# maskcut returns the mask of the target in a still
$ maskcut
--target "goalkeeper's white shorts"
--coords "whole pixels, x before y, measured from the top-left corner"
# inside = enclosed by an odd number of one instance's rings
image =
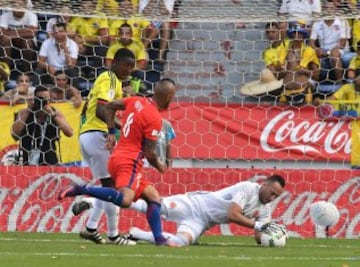
[[[202,218],[202,214],[200,210],[194,207],[194,203],[192,203],[188,196],[183,194],[179,195],[176,195],[163,198],[162,203],[166,209],[166,212],[163,216],[165,220],[170,221],[177,223],[177,232],[185,232],[191,235],[193,244],[197,240],[204,231],[208,229],[209,226],[207,222]]]

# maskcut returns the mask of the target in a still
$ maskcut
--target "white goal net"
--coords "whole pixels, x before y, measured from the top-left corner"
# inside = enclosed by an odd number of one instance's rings
[[[173,167],[163,178],[152,169],[147,170],[162,195],[176,194],[194,190],[215,190],[236,182],[281,171],[289,184],[286,194],[277,202],[273,215],[286,225],[294,235],[308,237],[313,236],[356,237],[359,231],[358,212],[359,171],[354,169],[360,166],[360,152],[359,99],[345,101],[333,100],[326,102],[328,97],[343,85],[353,84],[354,78],[349,76],[350,59],[359,57],[353,73],[360,70],[360,55],[357,51],[360,31],[359,6],[357,1],[336,1],[336,9],[331,12],[324,8],[327,1],[318,1],[321,10],[310,10],[306,22],[297,18],[295,28],[287,28],[293,19],[294,6],[285,8],[284,3],[302,1],[247,1],[243,0],[197,1],[164,1],[174,5],[171,14],[167,14],[162,0],[155,0],[151,9],[143,11],[142,16],[147,23],[143,31],[157,29],[146,49],[147,57],[141,72],[146,85],[151,88],[160,78],[172,78],[177,86],[176,97],[169,110],[162,115],[171,122],[177,137],[172,141]],[[109,29],[105,37],[114,36],[99,45],[89,45],[92,51],[79,50],[76,66],[78,72],[64,75],[57,80],[69,78],[85,100],[96,78],[107,66],[107,50],[112,41],[120,39],[109,30],[116,19],[129,24],[131,16],[124,15],[122,5],[126,1],[106,0],[48,0],[15,0],[11,2],[0,0],[2,15],[15,11],[33,12],[37,19],[37,29],[33,30],[36,41],[34,46],[19,48],[1,36],[2,60],[6,55],[9,71],[3,85],[0,119],[1,134],[0,143],[1,162],[0,189],[0,206],[4,207],[0,216],[0,231],[78,231],[87,215],[74,220],[70,210],[71,201],[60,204],[53,199],[61,184],[70,181],[84,182],[90,180],[89,169],[83,168],[78,139],[82,103],[77,106],[72,98],[55,99],[51,104],[62,112],[75,131],[70,139],[62,134],[56,149],[59,162],[56,166],[21,166],[15,159],[18,155],[19,142],[12,137],[9,130],[18,111],[27,105],[26,98],[14,98],[25,78],[29,92],[42,83],[53,89],[58,87],[56,75],[37,71],[41,46],[48,37],[47,24],[52,18],[69,17],[68,28],[73,18],[101,19]],[[273,89],[282,89],[289,83],[300,84],[304,81],[283,80],[278,87],[258,94],[240,89],[254,81],[253,90],[260,90],[259,80],[267,65],[263,53],[276,41],[291,42],[295,32],[303,32],[303,44],[308,44],[313,23],[324,19],[331,20],[336,17],[343,20],[346,33],[345,38],[343,65],[332,65],[326,69],[320,69],[319,79],[312,78],[307,91],[300,91],[304,102],[298,103],[292,96]],[[311,203],[317,200],[330,200],[337,204],[342,216],[338,225],[327,234],[324,229],[315,229],[310,221],[308,210]],[[135,225],[144,226],[146,221],[138,215],[128,212],[121,231]],[[223,226],[212,231],[216,234],[243,233],[237,228]],[[320,111],[313,101],[305,102],[309,92],[313,100],[318,96],[321,104],[331,104]],[[277,39],[268,39],[272,31],[277,31]],[[9,30],[20,31],[15,24],[9,26]],[[85,2],[91,3],[89,10],[81,6]],[[21,41],[33,38],[17,36]],[[295,57],[304,52],[299,48]],[[332,55],[326,58],[332,64]],[[14,95],[6,93],[11,90],[15,90]],[[316,4],[316,0],[303,2]],[[138,1],[134,0],[131,4],[138,5]],[[158,57],[164,49],[163,58]],[[82,44],[90,44],[90,39]],[[299,13],[308,11],[307,7]],[[322,68],[319,58],[318,67]]]

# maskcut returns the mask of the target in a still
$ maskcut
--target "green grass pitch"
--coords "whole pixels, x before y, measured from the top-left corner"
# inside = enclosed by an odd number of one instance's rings
[[[268,267],[360,267],[360,239],[349,240],[345,239],[289,239],[285,248],[264,248],[256,245],[252,237],[209,236],[202,236],[199,245],[180,248],[157,247],[150,244],[142,243],[132,247],[108,245],[98,245],[79,239],[77,234],[31,233],[23,233],[17,232],[7,233],[1,232],[0,237],[0,266],[13,267],[103,267],[123,266],[130,267],[160,267],[164,266],[175,267],[220,267],[235,266]]]

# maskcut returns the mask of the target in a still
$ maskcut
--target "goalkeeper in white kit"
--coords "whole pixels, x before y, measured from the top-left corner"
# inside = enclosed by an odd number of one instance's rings
[[[271,202],[273,201],[283,193],[285,185],[285,179],[279,175],[271,175],[260,185],[255,182],[246,181],[237,183],[233,185],[214,192],[206,191],[190,192],[182,194],[165,197],[162,199],[161,214],[165,220],[177,223],[177,233],[173,234],[163,232],[164,236],[172,242],[182,246],[190,245],[196,242],[203,232],[218,224],[234,223],[241,226],[254,229],[256,242],[260,245],[261,233],[269,228],[275,229],[279,226],[271,220]],[[129,236],[131,238],[150,242],[154,242],[152,233],[134,227],[130,229]],[[144,213],[147,211],[146,201],[140,200],[132,204],[131,208]]]

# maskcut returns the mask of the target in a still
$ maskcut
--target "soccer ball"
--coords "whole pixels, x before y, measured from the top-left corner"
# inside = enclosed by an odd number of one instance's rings
[[[261,246],[268,247],[283,247],[286,245],[286,241],[288,236],[286,231],[285,228],[274,231],[269,231],[261,232],[261,238],[260,236]]]
[[[338,221],[340,217],[340,214],[338,209],[335,205],[330,202],[324,201],[319,201],[312,204],[311,203],[310,210],[310,216],[314,224],[325,227],[329,227],[335,225]]]

